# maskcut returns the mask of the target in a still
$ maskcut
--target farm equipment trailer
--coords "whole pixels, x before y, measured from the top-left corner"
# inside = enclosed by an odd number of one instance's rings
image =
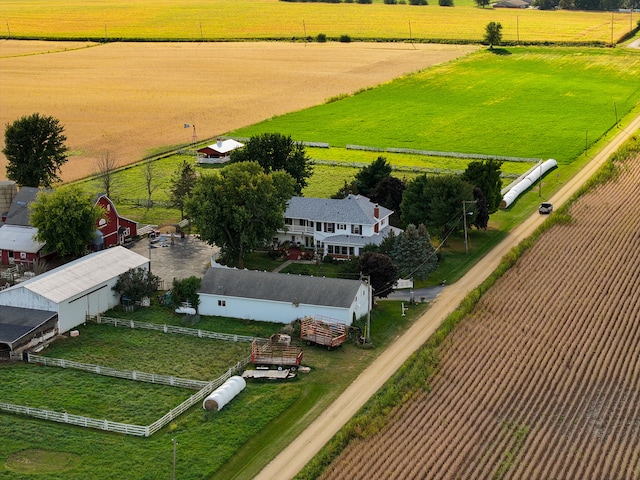
[[[302,340],[306,341],[309,346],[313,343],[320,345],[325,346],[330,350],[335,347],[339,346],[347,340],[348,332],[348,326],[336,320],[320,316],[315,316],[311,317],[306,317],[301,320],[300,335]]]
[[[274,335],[269,340],[263,339],[254,339],[252,343],[251,358],[253,363],[256,367],[261,366],[275,366],[281,368],[288,368],[294,370],[301,364],[303,353],[300,347],[290,345],[290,337],[282,335]]]

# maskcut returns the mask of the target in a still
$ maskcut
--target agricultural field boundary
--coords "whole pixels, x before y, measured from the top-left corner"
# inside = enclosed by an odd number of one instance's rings
[[[247,357],[228,369],[223,375],[209,382],[135,371],[124,371],[98,365],[88,364],[62,359],[27,354],[26,362],[40,365],[81,370],[90,373],[123,379],[197,390],[199,391],[171,410],[165,415],[151,424],[144,426],[103,420],[60,412],[0,402],[0,410],[22,414],[50,421],[138,436],[150,436],[202,400],[216,388],[222,385],[228,378],[241,372],[251,361],[251,356]],[[88,316],[86,321],[118,327],[136,328],[168,333],[235,342],[252,342],[255,337],[206,331],[168,325],[98,316]],[[23,360],[22,355],[11,354],[14,361]]]
[[[505,260],[514,260],[516,247],[533,235],[546,219],[536,213],[511,231],[501,243],[490,251],[461,279],[444,290],[426,313],[419,318],[410,328],[381,354],[311,425],[261,471],[253,480],[292,479],[312,461],[317,469],[318,464],[327,465],[327,457],[314,459],[315,455],[336,436],[338,442],[346,440],[337,436],[341,430],[369,400],[376,401],[376,394],[406,363],[437,331],[439,336],[446,336],[446,332],[438,332],[441,325],[462,306],[467,308],[477,302],[489,281],[496,275],[503,274],[498,269]],[[596,154],[592,160],[559,191],[548,200],[557,205],[561,205],[569,201],[580,189],[617,150],[626,141],[640,128],[640,116],[638,116],[609,143]],[[396,391],[394,385],[389,385],[389,390]],[[312,478],[305,475],[299,478]]]

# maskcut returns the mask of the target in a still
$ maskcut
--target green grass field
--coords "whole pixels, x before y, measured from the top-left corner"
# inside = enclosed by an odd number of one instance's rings
[[[628,114],[640,102],[640,52],[597,49],[577,49],[507,48],[495,53],[485,50],[446,64],[434,67],[344,99],[278,117],[235,131],[231,135],[247,137],[267,132],[280,132],[300,141],[326,142],[340,148],[350,144],[382,148],[401,148],[534,158],[555,158],[561,164],[569,163],[606,132],[616,126],[616,121]],[[369,153],[374,158],[380,153]]]
[[[614,42],[634,27],[630,14],[603,12],[584,12],[478,8],[469,0],[455,1],[455,8],[439,7],[436,0],[430,0],[429,6],[387,5],[378,0],[369,5],[356,4],[294,3],[275,0],[246,1],[220,0],[195,0],[186,8],[181,0],[127,2],[123,0],[89,3],[83,0],[72,0],[52,3],[45,0],[18,0],[0,3],[0,36],[16,38],[63,38],[107,40],[134,39],[171,40],[182,39],[192,41],[246,39],[302,39],[323,33],[333,40],[347,34],[353,39],[446,40],[481,41],[487,22],[496,21],[502,23],[505,42]]]
[[[412,307],[407,317],[401,317],[399,302],[382,302],[372,315],[372,340],[378,349],[366,350],[349,344],[330,352],[323,348],[307,347],[304,353],[304,364],[312,367],[311,373],[288,383],[249,383],[246,389],[219,412],[207,412],[195,406],[151,438],[131,437],[30,419],[19,415],[0,414],[0,479],[30,479],[35,472],[42,479],[130,478],[154,480],[171,477],[173,437],[177,439],[176,478],[187,479],[217,478],[226,479],[242,471],[241,478],[251,478],[264,464],[274,450],[282,447],[289,437],[280,435],[286,427],[298,432],[325,406],[338,395],[379,352],[424,310],[425,304]],[[117,416],[123,421],[153,421],[193,393],[188,390],[137,383],[75,371],[18,364],[0,364],[0,374],[4,380],[0,401],[20,403],[35,402],[38,407],[57,408],[98,418]],[[220,352],[216,342],[155,332],[141,332],[101,325],[79,327],[80,336],[54,345],[47,350],[48,355],[72,359],[103,362],[120,366],[130,363],[148,370],[180,373],[187,376],[192,372],[212,373],[206,362],[214,363]],[[204,316],[197,328],[265,336],[278,330],[279,325]],[[46,464],[31,471],[23,463],[6,461],[13,455],[36,455],[39,451],[49,452],[55,462],[60,452],[80,458],[80,462],[71,462],[70,467],[46,474]],[[181,320],[162,307],[155,305],[148,309],[114,315],[138,320],[175,324]]]

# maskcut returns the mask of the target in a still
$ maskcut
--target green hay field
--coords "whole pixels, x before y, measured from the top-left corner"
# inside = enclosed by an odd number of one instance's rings
[[[194,0],[187,6],[180,0],[156,1],[152,0],[91,2],[80,0],[53,2],[42,0],[18,0],[10,2],[0,2],[0,37],[29,38],[117,40],[128,39],[179,40],[295,39],[314,38],[322,32],[332,40],[346,34],[355,39],[393,39],[422,41],[429,39],[479,41],[483,37],[485,25],[492,20],[502,23],[504,40],[511,42],[615,42],[634,27],[630,14],[605,12],[585,12],[476,8],[470,0],[456,1],[454,7],[440,7],[432,0],[428,6],[386,5],[379,0],[369,5],[352,4],[294,3],[271,0],[250,1],[246,0]]]
[[[431,68],[341,100],[271,119],[256,125],[234,131],[231,135],[247,137],[266,132],[280,132],[300,141],[323,142],[342,148],[348,144],[382,148],[401,148],[534,158],[554,158],[561,163],[570,163],[590,145],[611,129],[640,103],[640,52],[599,49],[551,49],[514,47],[495,53],[484,50],[461,59]]]

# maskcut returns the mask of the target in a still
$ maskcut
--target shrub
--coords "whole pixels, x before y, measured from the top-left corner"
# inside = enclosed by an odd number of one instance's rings
[[[328,264],[329,264],[333,263],[334,259],[331,255],[327,255],[323,257],[323,263]]]
[[[398,3],[397,0],[384,0],[384,4],[396,4]]]
[[[357,0],[357,3],[362,4],[372,4],[372,0]]]
[[[350,43],[351,41],[351,37],[348,35],[344,34],[339,37],[339,41],[342,43]]]
[[[439,6],[454,6],[454,4],[453,0],[439,0]]]
[[[418,6],[421,5],[428,5],[428,4],[427,0],[409,0],[409,4]]]
[[[326,34],[322,33],[319,33],[316,38],[316,41],[320,43],[323,43],[327,41],[327,37]]]

